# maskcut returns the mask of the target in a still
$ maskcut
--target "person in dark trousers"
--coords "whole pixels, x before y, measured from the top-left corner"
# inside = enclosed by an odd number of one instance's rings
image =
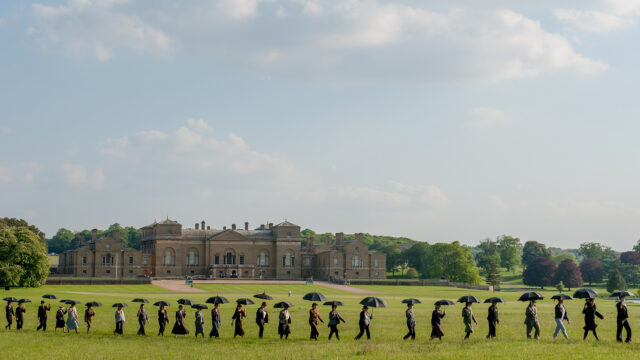
[[[51,306],[46,306],[44,301],[41,301],[41,303],[38,309],[38,313],[37,313],[39,324],[38,328],[37,326],[37,331],[41,329],[46,332],[47,322],[47,312],[51,310]]]
[[[16,328],[17,330],[21,330],[23,326],[24,320],[24,314],[26,310],[23,303],[19,303],[17,308],[16,309],[15,313],[16,323]]]
[[[585,340],[587,336],[589,331],[592,331],[595,338],[598,342],[599,340],[596,330],[597,325],[595,322],[595,318],[596,316],[601,319],[605,318],[597,311],[594,299],[587,299],[583,309],[584,319],[585,323],[583,340]]]
[[[532,336],[531,335],[532,330],[535,329],[534,336],[535,339],[539,339],[540,335],[540,329],[539,322],[537,314],[537,309],[536,300],[531,300],[526,310],[525,315],[526,335],[529,340]]]
[[[116,326],[114,331],[114,335],[123,335],[123,327],[126,320],[125,314],[122,306],[118,306],[116,311],[115,314],[115,324]]]
[[[137,315],[138,321],[140,326],[137,335],[141,335],[145,336],[146,335],[145,326],[148,322],[148,315],[145,309],[145,308],[144,304],[140,304],[139,311],[138,309]]]
[[[567,333],[562,320],[566,320],[569,325],[571,320],[569,320],[567,311],[563,303],[565,301],[559,298],[558,303],[555,307],[555,316],[556,328],[554,332],[553,337],[555,339],[560,331],[561,331],[565,339],[569,339]]]
[[[169,323],[168,312],[167,314],[166,307],[163,305],[159,307],[158,314],[159,331],[157,335],[160,336],[164,336],[164,334],[166,327]]]
[[[258,334],[259,338],[263,338],[264,327],[268,322],[268,318],[267,303],[263,301],[259,309],[257,310],[256,315],[256,324],[257,324],[259,328],[259,332]]]
[[[632,332],[628,319],[628,314],[627,307],[625,303],[625,299],[624,295],[619,297],[619,302],[616,303],[617,315],[617,326],[616,339],[618,342],[622,342],[622,329],[624,328],[626,332],[626,337],[625,342],[630,344]]]
[[[200,335],[201,333],[202,338],[204,338],[204,332],[205,322],[204,315],[201,308],[199,306],[194,314],[195,318],[195,337],[197,338],[199,333]]]
[[[11,301],[8,301],[5,309],[7,324],[5,327],[5,328],[10,330],[11,326],[12,325],[14,316],[15,316],[13,307]]]
[[[183,309],[183,305],[179,305],[179,307],[177,311],[176,312],[176,318],[172,332],[175,336],[180,335],[187,335],[189,332],[184,323],[186,315],[186,313]]]
[[[212,320],[212,329],[209,335],[210,339],[212,337],[219,338],[219,331],[221,324],[221,317],[219,311],[219,304],[216,303],[213,308],[211,312]]]
[[[332,305],[332,309],[329,314],[329,321],[328,325],[330,329],[330,331],[328,339],[330,340],[333,334],[335,334],[336,339],[339,340],[339,335],[338,326],[341,322],[346,323],[346,321],[341,316],[337,310],[337,305]]]
[[[443,331],[441,327],[441,319],[445,317],[446,313],[440,310],[440,305],[436,305],[434,310],[432,313],[431,321],[432,331],[430,337],[430,341],[437,337],[440,341],[444,335]]]
[[[311,340],[315,340],[317,341],[319,336],[318,325],[318,320],[323,323],[324,323],[323,319],[320,316],[319,311],[317,307],[317,303],[313,303],[311,308],[309,312],[309,322],[311,329],[310,338]]]
[[[473,333],[473,329],[472,322],[478,325],[478,323],[474,316],[474,315],[471,308],[472,303],[468,302],[465,306],[462,311],[463,322],[465,325],[465,332],[466,334],[464,338],[465,340],[469,338],[471,333]]]
[[[246,311],[243,309],[241,304],[237,304],[237,306],[233,316],[232,315],[232,320],[231,325],[233,326],[235,322],[234,334],[234,338],[238,336],[244,337],[244,332],[242,324],[242,319],[246,317]]]
[[[487,336],[487,338],[495,338],[496,336],[496,327],[499,322],[499,320],[497,302],[493,302],[489,308],[488,309],[488,315],[487,319],[489,324],[489,332]]]
[[[92,324],[93,318],[95,316],[95,312],[91,306],[88,306],[86,310],[85,309],[84,320],[85,324],[86,322],[87,328],[87,334],[90,332]]]
[[[407,304],[407,310],[405,311],[406,321],[408,329],[408,333],[402,339],[407,340],[410,336],[412,340],[415,340],[416,335],[415,330],[416,323],[413,308],[413,304]]]
[[[278,333],[280,337],[280,339],[288,339],[288,337],[291,331],[290,330],[290,325],[292,320],[287,305],[284,305],[284,308],[280,311],[279,316],[279,322]]]
[[[368,313],[368,306],[364,305],[362,309],[359,320],[359,327],[360,331],[359,333],[355,338],[355,340],[359,340],[363,335],[366,332],[367,339],[370,339],[370,329],[369,331],[370,323],[372,317],[373,316]]]
[[[58,328],[62,328],[62,332],[66,332],[66,323],[64,317],[67,311],[66,310],[63,306],[59,306],[59,307],[56,313],[56,326],[54,330],[56,333]]]

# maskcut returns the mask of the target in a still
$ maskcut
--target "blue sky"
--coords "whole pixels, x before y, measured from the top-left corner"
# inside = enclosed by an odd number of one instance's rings
[[[76,230],[107,226],[114,222],[138,227],[167,216],[189,226],[202,219],[216,227],[249,221],[252,227],[285,219],[319,231],[366,232],[410,237],[429,242],[458,240],[471,245],[486,237],[509,234],[562,247],[576,247],[580,242],[599,241],[619,250],[630,248],[640,237],[637,224],[640,213],[637,86],[638,82],[640,1],[627,0],[510,2],[440,1],[427,2],[267,0],[207,1],[45,0],[0,3],[0,192],[0,216],[23,217],[51,235],[61,226]]]

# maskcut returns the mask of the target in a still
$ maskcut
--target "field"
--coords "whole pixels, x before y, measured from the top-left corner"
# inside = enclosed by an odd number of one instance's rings
[[[396,286],[362,286],[358,288],[375,292],[389,304],[387,308],[373,310],[372,339],[355,341],[360,300],[367,295],[350,293],[318,286],[298,285],[261,285],[203,284],[195,286],[207,293],[179,293],[151,285],[107,286],[47,286],[36,289],[14,289],[0,292],[3,297],[30,298],[34,303],[28,304],[24,329],[7,331],[0,327],[0,353],[3,359],[66,358],[82,359],[125,358],[180,359],[220,358],[235,359],[323,359],[330,358],[405,359],[421,358],[474,359],[517,359],[552,358],[591,359],[634,358],[640,349],[639,343],[619,344],[615,343],[615,302],[603,298],[598,300],[598,309],[606,318],[599,323],[600,344],[591,335],[586,341],[582,340],[582,300],[569,301],[567,306],[571,324],[567,327],[570,340],[552,339],[554,302],[548,299],[538,303],[543,337],[538,341],[525,339],[524,312],[526,304],[516,301],[520,293],[510,289],[496,294],[453,288]],[[282,299],[294,303],[291,313],[293,321],[292,334],[287,342],[277,338],[276,309],[270,308],[272,322],[267,326],[265,339],[259,341],[254,320],[258,305],[247,306],[248,317],[245,321],[245,338],[232,339],[233,328],[230,324],[234,304],[220,305],[223,319],[221,339],[193,338],[193,309],[188,309],[187,325],[192,333],[186,337],[157,337],[156,307],[149,306],[150,323],[147,327],[147,338],[137,337],[136,304],[129,301],[136,297],[144,297],[152,302],[163,299],[171,302],[169,334],[173,323],[177,298],[186,297],[196,302],[204,302],[206,298],[219,294],[232,301],[240,297],[249,297],[264,290],[274,298],[270,305]],[[433,302],[439,299],[456,299],[465,293],[483,298],[499,295],[508,301],[501,305],[497,339],[487,340],[486,304],[473,304],[479,324],[470,340],[464,341],[460,304],[446,308],[447,314],[443,321],[445,336],[442,341],[429,341],[430,325],[429,321]],[[79,334],[54,333],[55,311],[50,312],[47,333],[36,332],[36,313],[41,294],[52,293],[61,298],[69,298],[84,302],[95,300],[103,303],[105,307],[98,308],[92,333],[88,335],[82,321]],[[329,299],[340,299],[346,304],[338,309],[348,322],[340,327],[341,341],[327,340],[328,328],[321,324],[321,341],[309,341],[308,311],[310,303],[301,299],[303,294],[311,291],[320,291]],[[415,307],[418,324],[416,341],[403,341],[402,337],[406,332],[403,298],[418,297],[423,303]],[[114,327],[112,302],[127,301],[125,335],[117,338],[112,333]],[[640,327],[640,307],[629,303],[632,328]],[[205,309],[207,334],[210,329],[210,313]],[[325,320],[329,309],[323,305],[320,312]],[[81,322],[85,306],[78,306]],[[293,291],[292,297],[288,298],[288,289]],[[545,295],[550,296],[556,292],[546,291]]]

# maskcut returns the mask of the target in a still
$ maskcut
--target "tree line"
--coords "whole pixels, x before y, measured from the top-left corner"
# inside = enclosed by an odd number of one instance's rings
[[[68,250],[78,249],[82,244],[82,238],[86,242],[91,241],[91,230],[83,230],[74,232],[65,228],[60,228],[53,237],[47,240],[48,252],[58,254]],[[116,229],[120,231],[120,239],[124,247],[140,250],[140,243],[142,234],[140,230],[131,226],[123,227],[118,223],[114,223],[105,230],[97,230],[98,239],[102,236],[111,237]]]

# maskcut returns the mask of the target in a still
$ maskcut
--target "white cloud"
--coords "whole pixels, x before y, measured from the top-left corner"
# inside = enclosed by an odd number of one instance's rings
[[[257,12],[258,2],[257,0],[219,0],[218,3],[219,8],[226,14],[230,17],[237,20],[249,18],[255,16],[256,12]]]
[[[0,166],[0,182],[5,183],[7,183],[11,181],[11,172],[9,168]]]
[[[618,15],[627,16],[636,16],[640,15],[640,0],[604,0],[605,7],[610,11]]]
[[[198,131],[199,132],[210,130],[210,126],[207,122],[200,118],[196,119],[190,117],[187,121],[188,126],[194,130]]]
[[[556,9],[552,11],[557,19],[565,24],[570,28],[580,31],[596,33],[602,33],[620,29],[635,23],[631,19],[619,16],[615,14],[600,11],[592,10],[564,9]]]
[[[446,205],[450,202],[447,197],[439,187],[431,185],[408,185],[395,181],[391,181],[385,187],[357,186],[332,187],[322,190],[317,188],[315,193],[311,195],[311,199],[316,200],[326,200],[333,201],[347,199],[366,205],[375,204],[399,208],[414,207],[434,207]]]
[[[126,136],[118,138],[107,138],[104,144],[101,144],[98,149],[103,154],[112,156],[120,158],[125,156],[126,150],[130,143],[130,139]]]
[[[136,134],[136,135],[140,140],[143,143],[150,143],[158,141],[162,141],[167,140],[168,136],[168,135],[160,131],[156,130],[150,130],[146,131],[141,131]]]
[[[69,186],[76,187],[88,187],[92,189],[98,190],[103,188],[105,179],[102,169],[98,168],[93,171],[89,171],[84,165],[66,163],[61,166],[63,179]]]
[[[36,181],[36,176],[43,170],[43,166],[39,163],[32,162],[30,163],[23,164],[24,172],[24,180],[28,183],[32,183]]]
[[[11,133],[11,129],[9,127],[1,126],[0,127],[0,134],[9,134]]]
[[[492,127],[497,125],[504,124],[511,122],[512,118],[507,114],[503,111],[499,109],[491,107],[475,107],[471,112],[471,119],[466,122],[465,124],[467,127],[476,129]]]

